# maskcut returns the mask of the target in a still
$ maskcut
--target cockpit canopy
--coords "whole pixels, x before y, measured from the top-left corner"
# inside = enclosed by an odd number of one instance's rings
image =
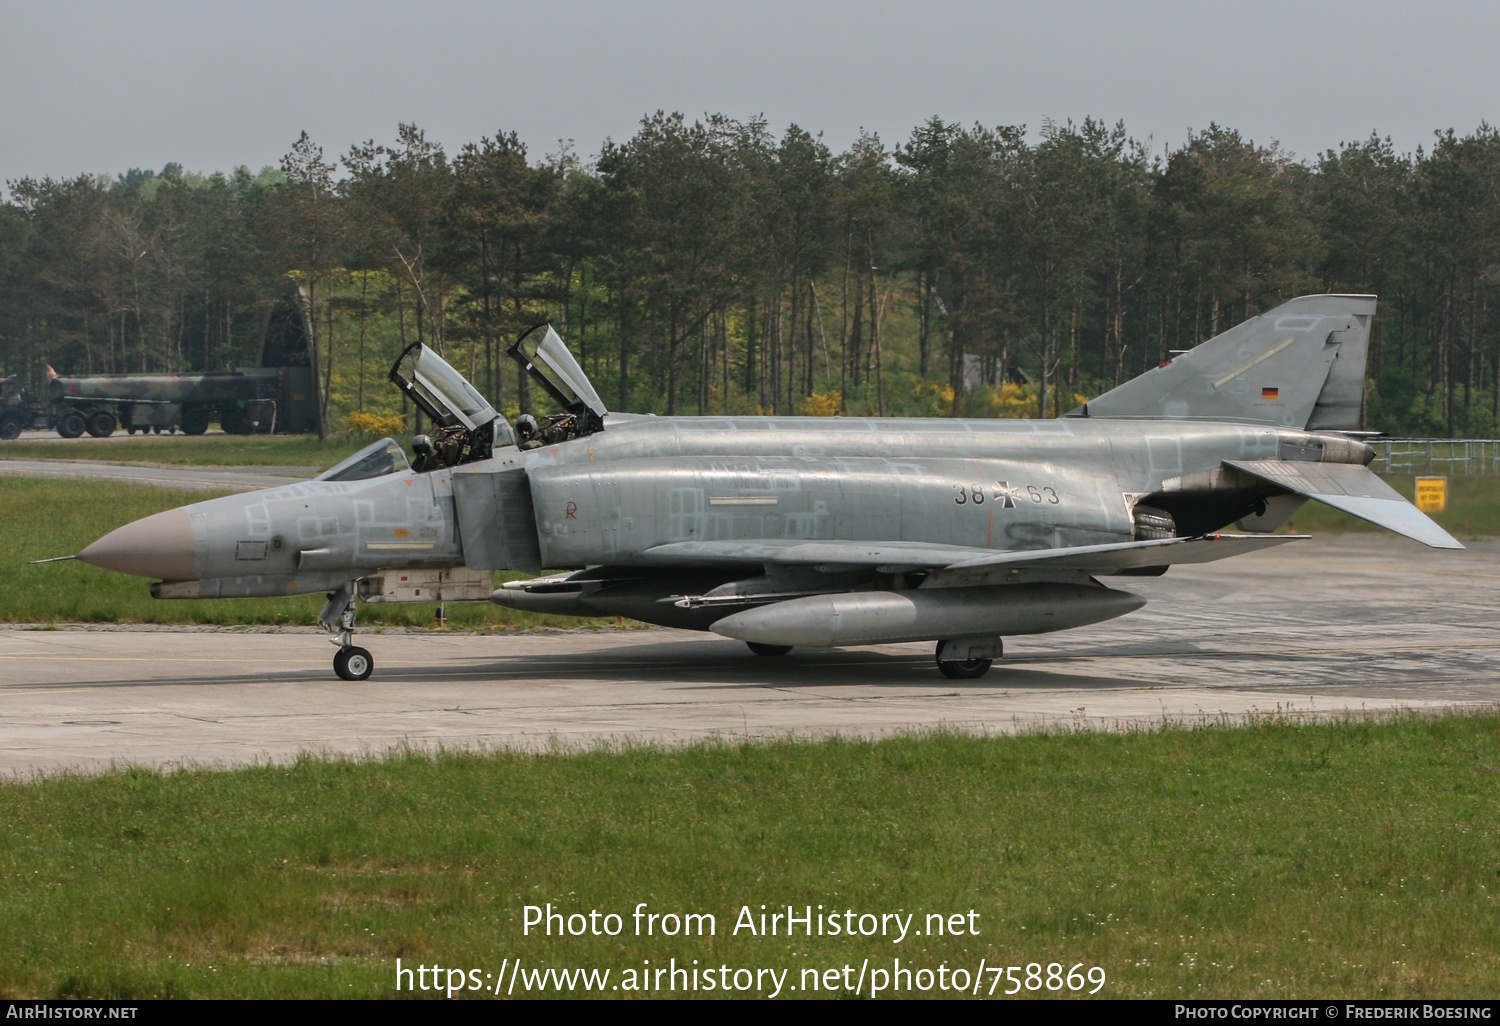
[[[472,431],[492,422],[499,416],[486,399],[457,371],[433,351],[421,343],[415,343],[403,352],[392,369],[390,379],[409,396],[435,424],[448,428],[462,426]],[[402,375],[403,364],[409,364],[408,374]]]
[[[392,438],[386,437],[368,445],[313,479],[323,481],[358,481],[400,472],[409,472],[411,468],[404,451]]]
[[[547,324],[539,324],[527,331],[509,348],[508,353],[526,373],[562,406],[571,422],[566,431],[567,437],[578,437],[602,430],[606,407],[583,371],[553,328]]]
[[[389,378],[433,423],[437,437],[433,439],[440,466],[450,466],[489,458],[495,447],[514,444],[514,437],[509,426],[484,397],[457,371],[436,353],[421,343],[415,343],[402,352],[390,371]],[[428,470],[433,466],[424,466],[415,469]]]
[[[405,348],[390,370],[389,379],[433,422],[433,437],[419,442],[417,460],[411,469],[420,472],[488,459],[496,447],[517,445],[516,434],[479,391],[439,355],[420,342]],[[602,430],[606,410],[602,400],[555,330],[545,323],[526,331],[507,352],[565,411],[546,416],[545,427],[529,416],[521,417],[522,449],[563,442]]]

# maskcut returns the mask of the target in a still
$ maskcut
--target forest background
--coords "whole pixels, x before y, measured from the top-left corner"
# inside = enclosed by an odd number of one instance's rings
[[[529,325],[550,320],[572,347],[612,410],[674,414],[763,413],[938,416],[1052,416],[1291,296],[1324,291],[1378,293],[1381,302],[1371,344],[1367,426],[1399,435],[1485,437],[1500,435],[1500,311],[1489,308],[1500,282],[1500,133],[1483,123],[1470,134],[1438,133],[1430,149],[1402,155],[1377,134],[1304,161],[1215,125],[1159,152],[1104,122],[1046,123],[1031,142],[1024,127],[967,128],[932,118],[894,148],[867,134],[841,154],[794,124],[777,135],[763,121],[658,113],[587,162],[567,148],[534,160],[514,134],[499,133],[448,154],[414,125],[401,125],[392,144],[362,143],[331,160],[304,132],[278,167],[201,175],[175,166],[103,176],[12,181],[0,210],[0,368],[39,387],[46,373],[171,372],[253,365],[266,310],[289,273],[305,285],[316,330],[327,430],[400,431],[401,404],[384,375],[403,346],[420,339],[442,353],[510,416],[533,400],[503,350]]]

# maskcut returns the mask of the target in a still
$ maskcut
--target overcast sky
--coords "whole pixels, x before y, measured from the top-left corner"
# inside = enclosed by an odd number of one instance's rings
[[[1430,146],[1433,131],[1451,127],[1463,134],[1500,115],[1500,3],[1274,2],[915,0],[760,0],[754,3],[668,0],[403,0],[181,3],[164,0],[0,0],[0,180],[159,168],[170,160],[201,172],[276,164],[305,128],[331,159],[362,140],[394,141],[398,122],[414,122],[450,150],[501,130],[517,132],[538,159],[566,139],[588,160],[606,138],[628,139],[642,116],[658,109],[766,118],[775,131],[795,122],[842,151],[863,127],[895,145],[932,114],[965,124],[1040,126],[1044,120],[1116,119],[1158,151],[1215,121],[1307,157],[1378,130],[1403,151]]]

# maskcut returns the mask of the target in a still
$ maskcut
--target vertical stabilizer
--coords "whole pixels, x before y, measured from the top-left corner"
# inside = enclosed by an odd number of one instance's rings
[[[1071,412],[1069,416],[1114,417],[1252,422],[1297,429],[1358,430],[1361,426],[1368,337],[1376,305],[1375,296],[1330,294],[1299,297],[1211,338],[1190,351],[1110,391]]]

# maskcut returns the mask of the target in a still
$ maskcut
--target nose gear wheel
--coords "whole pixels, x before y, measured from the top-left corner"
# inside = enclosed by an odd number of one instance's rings
[[[366,649],[355,646],[341,647],[334,659],[334,670],[341,679],[349,681],[361,681],[369,678],[373,670],[373,658]]]

